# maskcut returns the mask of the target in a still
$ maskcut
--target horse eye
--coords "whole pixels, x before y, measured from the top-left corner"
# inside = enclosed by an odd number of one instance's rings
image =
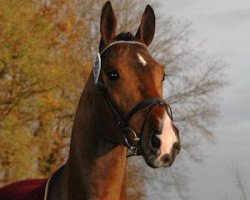
[[[116,81],[120,78],[119,73],[114,69],[110,69],[112,70],[108,71],[108,76],[109,80]]]

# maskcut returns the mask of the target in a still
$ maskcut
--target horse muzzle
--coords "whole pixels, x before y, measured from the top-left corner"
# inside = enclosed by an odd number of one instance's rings
[[[178,129],[176,128],[167,114],[163,117],[163,120],[159,120],[158,125],[159,123],[160,128],[156,128],[151,131],[150,132],[149,130],[150,134],[147,134],[146,132],[142,134],[142,137],[140,143],[140,152],[143,157],[148,165],[153,168],[166,167],[168,167],[172,165],[176,157],[179,153],[181,148],[180,142],[179,133]]]

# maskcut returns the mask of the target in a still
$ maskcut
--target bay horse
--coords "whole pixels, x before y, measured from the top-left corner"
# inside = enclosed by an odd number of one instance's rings
[[[155,31],[155,16],[152,7],[148,4],[143,14],[140,26],[135,36],[131,33],[124,33],[116,34],[117,20],[109,0],[102,8],[100,27],[101,38],[99,50],[94,67],[79,101],[73,125],[69,157],[67,162],[47,180],[32,180],[19,182],[3,187],[0,191],[0,200],[22,200],[26,199],[43,200],[122,200],[126,198],[126,162],[127,148],[131,150],[134,155],[141,155],[150,167],[155,168],[171,166],[180,150],[180,142],[178,130],[173,123],[171,107],[163,99],[163,93],[164,67],[154,59],[148,51],[148,47],[153,39]]]

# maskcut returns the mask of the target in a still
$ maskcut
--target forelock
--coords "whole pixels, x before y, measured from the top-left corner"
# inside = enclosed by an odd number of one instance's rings
[[[130,32],[123,32],[119,34],[115,37],[115,40],[122,41],[135,41],[136,39],[134,35]]]

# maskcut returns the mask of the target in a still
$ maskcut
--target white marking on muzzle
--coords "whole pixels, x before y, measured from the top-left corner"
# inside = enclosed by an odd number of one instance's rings
[[[166,112],[165,115],[163,119],[163,126],[162,133],[159,135],[156,136],[161,140],[160,150],[160,154],[159,158],[160,158],[165,155],[170,153],[174,143],[175,143],[179,140],[178,139],[176,135],[172,125],[172,121],[168,114]]]
[[[146,60],[138,53],[137,55],[139,59],[139,60],[142,64],[144,67],[147,63]]]

